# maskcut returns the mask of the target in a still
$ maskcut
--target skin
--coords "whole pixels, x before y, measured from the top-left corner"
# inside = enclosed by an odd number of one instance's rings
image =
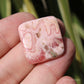
[[[27,59],[24,55],[23,50],[23,48],[18,35],[18,26],[22,23],[29,20],[35,19],[35,17],[28,13],[27,13],[21,12],[23,13],[18,13],[10,16],[1,20],[0,21],[0,83],[3,84],[35,84],[76,84],[75,80],[72,78],[68,76],[63,76],[67,70],[71,63],[74,57],[75,52],[75,48],[73,43],[70,39],[66,38],[64,38],[65,49],[65,53],[60,57],[56,59],[45,62],[40,64],[34,65],[28,63]],[[62,35],[64,35],[65,29],[64,30],[64,25],[58,18],[58,22],[60,26],[62,33]]]

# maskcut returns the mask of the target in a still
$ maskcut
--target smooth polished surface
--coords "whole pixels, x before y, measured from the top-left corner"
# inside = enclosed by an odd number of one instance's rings
[[[51,59],[55,58],[61,55],[62,53],[63,55],[64,49],[64,45],[62,37],[58,23],[56,18],[52,16],[50,16],[42,18],[29,21],[21,24],[18,29],[20,37],[21,40],[24,47],[25,52],[25,56],[27,57],[29,62],[32,64],[34,64],[46,61],[50,59]]]

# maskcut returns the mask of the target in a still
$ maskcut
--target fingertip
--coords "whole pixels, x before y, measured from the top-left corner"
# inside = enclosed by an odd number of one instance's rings
[[[31,20],[36,18],[35,17],[35,16],[27,12],[20,12],[12,15],[15,16],[17,15],[17,17],[21,16],[19,17],[24,17],[24,19],[27,18]]]
[[[2,19],[3,20],[0,20],[1,21],[12,18],[14,19],[14,17],[17,18],[19,18],[19,16],[22,21],[22,18],[27,19],[31,19],[31,20],[36,18],[31,14],[27,12],[19,12],[14,14],[13,14],[7,17]]]
[[[70,53],[70,56],[76,56],[74,55],[76,50],[75,47],[75,46],[72,40],[68,38],[64,38],[64,40],[65,52]]]
[[[77,84],[75,80],[72,78],[68,76],[66,76],[62,77],[62,78],[58,80],[56,84]]]

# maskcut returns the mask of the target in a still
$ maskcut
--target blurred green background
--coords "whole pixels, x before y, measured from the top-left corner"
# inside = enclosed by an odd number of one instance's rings
[[[15,13],[20,12],[28,12],[32,14],[37,18],[51,15],[57,16],[56,17],[61,19],[64,23],[66,28],[66,32],[65,36],[71,38],[73,41],[76,47],[76,55],[74,60],[73,61],[73,62],[68,70],[65,75],[68,75],[72,77],[76,80],[77,84],[84,84],[84,43],[83,45],[84,39],[84,0],[0,0],[0,19],[1,19]]]

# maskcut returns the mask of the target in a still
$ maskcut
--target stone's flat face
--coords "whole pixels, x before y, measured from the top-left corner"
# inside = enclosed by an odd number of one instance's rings
[[[49,17],[46,17],[34,20],[29,21],[24,23],[19,26],[18,31],[19,29],[19,34],[25,50],[25,54],[28,59],[28,61],[32,64],[34,64],[46,61],[50,59],[52,59],[61,55],[62,53],[63,55],[64,50],[64,46],[61,34],[58,23],[57,22],[56,18],[52,16],[47,16]]]

